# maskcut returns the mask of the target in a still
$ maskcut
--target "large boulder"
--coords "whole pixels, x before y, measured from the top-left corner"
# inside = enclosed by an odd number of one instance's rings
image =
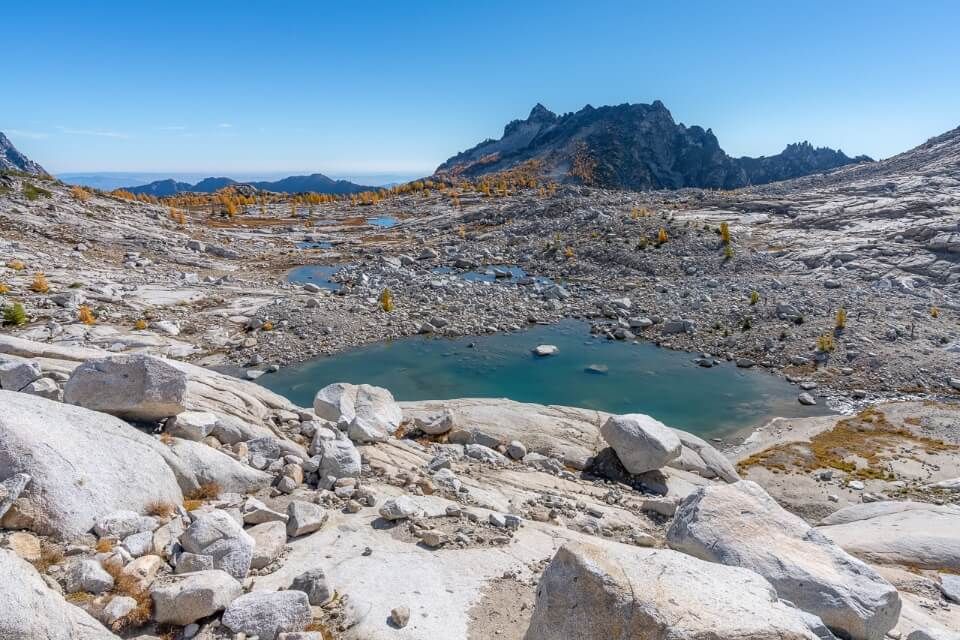
[[[438,416],[444,416],[443,421],[449,423],[445,427],[450,442],[458,444],[479,444],[493,448],[519,439],[530,452],[561,460],[565,464],[577,469],[584,469],[601,444],[598,428],[609,415],[594,410],[516,402],[508,399],[484,398],[404,402],[400,403],[404,413],[404,419],[418,425],[436,422]]]
[[[296,590],[274,592],[255,592],[244,595],[233,601],[223,614],[222,623],[234,633],[245,633],[247,637],[256,636],[262,640],[275,640],[281,632],[301,631],[310,623],[312,616],[310,604],[306,593]]]
[[[318,391],[314,400],[314,411],[318,417],[331,421],[346,424],[351,439],[358,442],[375,442],[382,441],[395,432],[403,418],[402,410],[388,390],[383,388],[365,384],[334,383]]]
[[[925,569],[960,571],[960,505],[937,505],[915,502],[884,501],[854,505],[844,508],[825,518],[818,531],[850,553],[862,559],[879,564],[895,564]]]
[[[677,429],[671,429],[679,438],[682,445],[681,455],[676,459],[668,463],[668,466],[695,473],[706,478],[719,478],[729,483],[740,481],[739,475],[733,464],[721,453],[706,441],[690,433]]]
[[[161,624],[187,625],[225,609],[230,603],[241,595],[243,590],[240,583],[224,571],[216,570],[208,570],[169,576],[161,583],[155,583],[150,592],[154,607],[154,619]]]
[[[757,483],[741,481],[733,484],[701,487],[682,502],[667,533],[667,541],[672,548],[702,559],[752,570],[767,579],[780,597],[821,618],[826,625],[840,635],[857,640],[880,640],[897,622],[901,604],[896,590],[873,569],[843,551],[798,517],[784,510]]]
[[[116,356],[84,362],[74,370],[64,388],[64,402],[128,419],[147,422],[162,420],[186,411],[187,385],[187,375],[163,359],[141,354]]]
[[[32,479],[1,521],[7,528],[28,528],[40,534],[70,539],[87,532],[100,517],[121,510],[130,510],[142,513],[153,502],[181,504],[183,497],[175,476],[164,459],[163,445],[117,418],[78,407],[13,392],[0,391],[0,475],[28,474]]]
[[[675,432],[662,423],[649,416],[642,414],[613,415],[606,421],[601,429],[601,434],[604,439],[616,453],[626,470],[633,474],[640,474],[662,468],[681,455],[682,443]]]
[[[320,457],[318,473],[321,478],[331,476],[335,478],[352,477],[359,477],[361,470],[361,457],[359,451],[349,439],[344,438],[333,440],[321,440],[315,441],[314,451],[316,455]]]
[[[33,567],[10,551],[0,549],[0,638],[12,640],[118,640],[116,636],[83,610],[65,601],[62,596],[49,588],[40,575]]]
[[[175,471],[182,487],[192,485],[217,484],[223,492],[248,493],[267,486],[273,481],[271,475],[253,468],[203,443],[187,440],[175,439],[170,446],[171,453],[178,458],[181,463]]]
[[[699,561],[668,550],[651,550],[608,544],[602,547],[568,542],[558,550],[540,578],[532,620],[523,640],[556,640],[562,638],[582,640],[734,640],[818,640],[799,611],[779,601],[771,585],[751,571]]]
[[[214,510],[206,514],[202,515],[189,526],[180,538],[180,543],[185,550],[194,554],[212,556],[215,569],[223,570],[236,579],[243,579],[249,571],[253,556],[255,541],[225,510]]]

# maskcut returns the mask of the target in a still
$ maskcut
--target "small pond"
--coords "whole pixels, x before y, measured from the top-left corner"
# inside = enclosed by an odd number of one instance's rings
[[[294,268],[287,273],[287,281],[292,283],[303,284],[311,283],[328,290],[335,291],[339,290],[343,286],[339,283],[331,280],[332,276],[346,265],[339,264],[337,265],[306,265]]]
[[[301,249],[331,249],[333,246],[331,242],[323,241],[315,242],[309,241],[298,242],[297,247]]]
[[[610,341],[589,335],[587,323],[568,320],[552,326],[539,326],[520,332],[454,339],[414,337],[372,345],[288,367],[257,381],[302,406],[310,406],[317,389],[334,382],[368,383],[389,388],[398,400],[443,399],[462,397],[504,397],[526,402],[579,406],[618,413],[639,412],[649,414],[670,425],[708,437],[724,436],[760,425],[775,416],[795,417],[828,414],[825,406],[804,407],[797,402],[798,388],[762,370],[739,369],[729,362],[707,369],[694,364],[694,354],[661,349],[649,343],[636,344]],[[557,345],[559,353],[546,357],[535,357],[530,350],[540,344]]]
[[[381,228],[390,228],[399,223],[399,219],[393,216],[377,216],[375,217],[371,217],[366,220],[368,224]]]

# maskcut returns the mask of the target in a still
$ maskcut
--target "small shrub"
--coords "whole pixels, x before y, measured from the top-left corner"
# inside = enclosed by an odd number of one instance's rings
[[[571,246],[567,246],[564,250],[563,254],[565,258],[570,259],[574,258],[574,250]]]
[[[835,327],[837,330],[841,330],[845,329],[846,325],[847,318],[847,314],[846,310],[842,306],[836,311],[835,322]]]
[[[932,306],[930,310],[930,314],[932,318],[938,318],[940,314],[940,311],[938,307],[934,306]]]
[[[148,325],[146,320],[142,318],[136,320],[133,327],[137,330],[143,330],[147,329]]]
[[[18,302],[8,305],[4,308],[3,315],[3,322],[8,325],[19,326],[26,324],[27,320],[26,312],[22,304]]]
[[[660,227],[658,234],[658,244],[665,244],[668,240],[668,235],[667,231],[664,227]]]
[[[745,332],[750,330],[752,328],[752,324],[750,318],[746,316],[743,320],[741,327],[741,330]]]
[[[15,271],[20,271],[25,270],[26,266],[24,262],[18,259],[15,259],[8,262],[6,266],[11,269]]]
[[[64,559],[64,554],[62,550],[58,545],[42,540],[40,542],[40,557],[31,563],[37,570],[40,574],[45,574],[50,567],[61,563]]]
[[[389,313],[393,311],[395,307],[393,295],[389,288],[385,288],[380,295],[378,300],[380,308],[384,311]]]
[[[90,307],[86,305],[81,305],[78,310],[78,318],[81,323],[88,325],[92,325],[96,323],[96,318],[93,312]]]
[[[31,290],[37,293],[47,293],[50,287],[45,275],[43,272],[36,273],[30,286]]]
[[[160,500],[156,500],[147,504],[145,510],[146,514],[152,516],[165,520],[169,520],[176,512],[176,506],[172,503]]]
[[[114,548],[116,544],[114,540],[110,538],[105,537],[99,539],[94,549],[99,553],[107,553],[111,552]]]
[[[760,294],[756,291],[752,291],[750,295],[750,305],[756,305],[760,300]]]
[[[729,226],[727,222],[721,222],[719,229],[720,231],[721,240],[724,245],[729,245],[731,241]]]
[[[22,192],[27,199],[31,201],[34,201],[41,197],[51,197],[51,192],[36,186],[28,182],[23,183]]]
[[[818,352],[825,353],[829,353],[834,351],[836,347],[836,344],[833,336],[829,334],[823,334],[817,338],[816,348]]]
[[[80,202],[85,202],[90,198],[92,194],[79,186],[73,186],[71,189],[71,194],[73,198]]]
[[[190,492],[186,497],[191,500],[197,500],[201,501],[206,500],[212,500],[218,498],[222,490],[219,484],[215,482],[200,484],[197,490]]]
[[[730,260],[734,257],[734,253],[733,249],[731,245],[727,244],[724,248],[724,260]]]
[[[274,325],[271,320],[270,322],[269,320],[264,322],[261,328],[264,331],[271,331],[274,329]]]
[[[8,293],[10,291],[10,287],[4,283],[0,283],[0,295]]]

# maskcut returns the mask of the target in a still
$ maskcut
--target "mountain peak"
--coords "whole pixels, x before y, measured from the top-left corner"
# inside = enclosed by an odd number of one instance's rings
[[[581,183],[610,188],[636,190],[692,187],[730,189],[822,172],[867,159],[862,157],[851,159],[841,152],[826,148],[815,148],[807,141],[788,145],[783,153],[767,158],[731,158],[721,147],[712,129],[693,125],[689,127],[676,122],[663,102],[656,100],[650,104],[626,104],[596,107],[588,104],[578,111],[558,117],[538,102],[526,120],[514,120],[505,126],[501,140],[488,140],[451,158],[437,168],[437,172],[472,177],[505,171],[535,159],[545,178],[562,182]],[[576,162],[584,154],[590,157],[590,163]],[[590,166],[590,176],[582,175],[582,166]]]
[[[30,174],[39,175],[46,175],[47,173],[39,164],[29,159],[26,155],[22,154],[2,132],[0,132],[0,170],[5,171],[18,171]]]

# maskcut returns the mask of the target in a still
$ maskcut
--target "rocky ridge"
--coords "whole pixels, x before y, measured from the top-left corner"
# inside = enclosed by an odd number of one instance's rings
[[[650,104],[627,104],[595,108],[589,105],[577,112],[558,116],[538,103],[526,119],[508,123],[500,140],[488,140],[449,159],[435,170],[437,175],[485,176],[527,165],[536,173],[559,181],[618,189],[648,190],[693,187],[717,189],[731,189],[788,179],[829,170],[846,165],[872,161],[866,156],[851,157],[828,148],[815,148],[807,142],[788,145],[782,153],[767,157],[734,159],[725,153],[711,130],[676,123],[661,101]]]

